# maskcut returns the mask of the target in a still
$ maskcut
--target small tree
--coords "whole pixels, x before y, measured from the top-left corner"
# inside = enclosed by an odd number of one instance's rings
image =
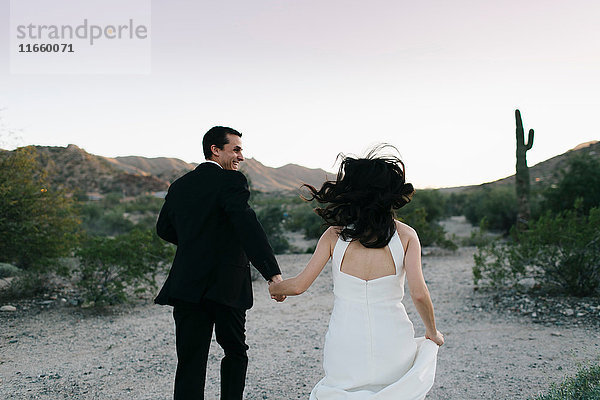
[[[156,283],[156,275],[163,270],[162,266],[173,258],[175,247],[163,241],[151,230],[137,230],[112,238],[108,237],[94,236],[87,237],[82,243],[81,247],[76,251],[76,255],[79,259],[79,266],[76,272],[76,282],[86,300],[95,304],[112,304],[126,302],[129,289],[140,294],[157,288]]]
[[[579,208],[581,212],[587,214],[591,208],[600,206],[600,161],[587,155],[581,155],[570,158],[567,163],[566,168],[558,172],[559,180],[556,184],[545,190],[543,194],[545,199],[542,206],[554,213],[573,208],[579,198]]]
[[[49,185],[44,172],[40,170],[31,148],[20,148],[10,152],[0,153],[0,262],[13,263],[25,269],[46,268],[58,258],[69,254],[75,243],[79,221],[74,211],[72,201],[60,190]]]
[[[479,225],[485,219],[487,225],[490,230],[496,231],[500,231],[507,234],[515,222],[517,215],[517,202],[514,190],[508,186],[499,186],[497,187],[483,187],[465,196],[463,207],[463,212],[469,222],[474,225]]]

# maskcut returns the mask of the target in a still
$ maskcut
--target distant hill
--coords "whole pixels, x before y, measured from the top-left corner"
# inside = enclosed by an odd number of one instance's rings
[[[265,166],[257,160],[250,158],[241,164],[241,170],[249,176],[253,188],[265,192],[275,192],[296,191],[304,182],[319,187],[328,179],[334,179],[335,176],[321,169],[312,169],[294,164],[287,164],[281,167],[273,168]]]
[[[195,168],[197,164],[190,163],[174,158],[150,158],[133,156],[110,158],[91,154],[75,145],[71,144],[66,147],[30,146],[35,152],[40,168],[47,173],[51,183],[72,190],[77,190],[87,193],[102,194],[112,192],[120,192],[127,196],[166,191],[171,182]],[[241,169],[249,178],[253,189],[264,192],[291,192],[297,190],[303,182],[318,186],[334,176],[320,169],[312,169],[292,164],[277,168],[268,167],[251,158],[242,163]]]
[[[248,176],[253,189],[264,192],[289,192],[297,190],[303,182],[319,186],[327,179],[334,177],[321,169],[311,169],[294,164],[290,164],[277,168],[269,167],[252,158],[247,158],[241,165],[240,170]],[[173,181],[184,174],[195,168],[198,164],[187,163],[181,160],[173,158],[148,158],[136,156],[124,157],[108,158],[106,159],[114,165],[124,171],[153,175],[169,182]]]
[[[600,159],[600,142],[595,140],[580,144],[568,151],[564,153],[551,158],[529,167],[530,176],[532,187],[540,185],[550,185],[556,181],[558,172],[566,167],[568,159],[573,156],[579,155],[583,155]],[[483,187],[487,187],[507,185],[514,185],[515,181],[515,174],[511,176],[494,181],[476,185],[447,188],[442,188],[441,191],[450,193],[455,192],[467,191]]]
[[[127,196],[166,191],[171,182],[195,168],[197,164],[185,162],[179,159],[162,157],[152,158],[133,156],[110,158],[91,154],[72,144],[66,147],[30,146],[36,153],[40,169],[46,171],[52,183],[70,189],[99,195],[111,192],[120,192]],[[326,179],[334,179],[335,176],[321,169],[312,169],[293,164],[288,164],[278,168],[267,167],[255,159],[249,158],[242,165],[241,170],[248,176],[252,186],[256,190],[272,193],[295,192],[303,182],[319,187]],[[600,158],[600,141],[591,141],[579,145],[565,153],[554,157],[530,167],[530,175],[533,186],[553,183],[559,170],[565,167],[569,156],[581,154],[591,157]],[[499,180],[478,185],[448,188],[441,188],[443,192],[461,192],[489,186],[514,184],[514,175]]]
[[[188,163],[179,159],[162,157],[154,158],[148,158],[137,156],[125,156],[127,157],[104,158],[116,167],[126,172],[145,175],[152,175],[169,183],[195,168],[197,164]]]
[[[169,183],[150,174],[145,174],[139,171],[128,171],[119,168],[106,158],[88,153],[77,146],[72,144],[66,147],[29,146],[35,153],[41,171],[46,173],[51,184],[66,188],[70,190],[75,190],[87,193],[99,193],[120,192],[127,196],[133,196],[149,192],[166,191]]]

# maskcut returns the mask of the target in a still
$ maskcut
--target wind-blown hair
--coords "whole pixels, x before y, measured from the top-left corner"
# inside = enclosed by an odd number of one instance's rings
[[[375,147],[363,158],[356,158],[339,154],[338,158],[342,159],[337,176],[336,181],[326,181],[319,190],[308,184],[303,185],[310,193],[310,197],[304,197],[309,201],[315,200],[326,206],[316,208],[315,212],[323,219],[328,226],[338,226],[342,228],[340,235],[343,240],[357,240],[364,246],[368,248],[380,248],[386,246],[392,237],[396,228],[394,220],[394,210],[406,205],[411,199],[414,192],[413,185],[405,182],[405,168],[403,162],[397,157],[390,155],[378,155],[384,148],[391,148],[397,151],[394,146],[383,144]]]

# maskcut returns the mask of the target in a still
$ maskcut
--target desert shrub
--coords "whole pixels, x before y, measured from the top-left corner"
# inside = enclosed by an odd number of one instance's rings
[[[21,271],[19,268],[11,264],[4,263],[0,263],[0,279],[3,278],[18,276]]]
[[[50,278],[55,277],[55,275],[48,273],[40,273],[39,271],[31,270],[21,270],[8,285],[0,291],[0,300],[8,300],[29,299],[47,293],[53,289],[55,285]]]
[[[268,238],[270,244],[276,254],[280,254],[286,252],[291,246],[283,234],[283,227],[284,213],[281,206],[276,205],[272,205],[260,209],[257,213],[257,217],[261,224]]]
[[[440,247],[453,250],[457,250],[457,245],[451,240],[446,238],[446,233],[442,226],[432,221],[428,221],[426,208],[406,209],[404,207],[397,211],[398,218],[416,230],[419,237],[420,242],[422,246],[429,246],[436,245]]]
[[[449,217],[452,216],[459,216],[465,214],[464,210],[467,197],[467,194],[463,193],[451,193],[445,196],[445,215]]]
[[[542,204],[542,208],[557,213],[563,210],[573,208],[577,199],[580,199],[579,207],[580,211],[587,214],[591,208],[600,207],[600,160],[584,155],[570,158],[567,163],[566,168],[557,173],[558,177],[557,183],[546,189],[543,193],[544,200]]]
[[[306,239],[318,239],[326,229],[322,219],[314,212],[313,205],[310,203],[304,202],[287,211],[289,216],[286,220],[285,224],[285,228],[295,232],[299,231],[303,232]]]
[[[143,195],[137,197],[132,201],[126,202],[123,204],[125,212],[132,213],[151,213],[157,216],[164,202],[164,199],[155,197],[150,195]]]
[[[123,195],[120,193],[115,192],[111,192],[106,194],[105,195],[99,202],[100,202],[104,208],[113,208],[121,203],[122,198],[123,200]]]
[[[144,215],[140,218],[139,219],[136,224],[135,223],[136,228],[154,230],[156,225],[156,223],[158,216],[158,212],[155,214],[146,214]]]
[[[134,230],[128,233],[113,238],[98,236],[88,236],[76,252],[79,262],[75,272],[75,281],[83,296],[87,302],[95,304],[112,304],[126,302],[129,288],[136,293],[143,293],[147,291],[156,289],[155,279],[157,274],[163,271],[163,265],[171,260],[174,254],[174,247],[163,241],[151,230]]]
[[[588,216],[575,209],[553,215],[549,212],[538,220],[531,223],[528,231],[519,232],[513,229],[511,238],[505,241],[493,241],[478,248],[474,258],[473,276],[475,285],[479,283],[495,287],[516,285],[521,278],[534,278],[539,285],[565,294],[577,296],[592,296],[597,294],[600,287],[600,208],[592,208]]]
[[[489,244],[494,240],[498,238],[498,235],[490,232],[486,219],[484,218],[480,223],[478,228],[472,231],[469,237],[464,237],[460,239],[461,245],[465,246],[469,246],[482,247]]]
[[[501,186],[492,188],[484,187],[466,195],[464,202],[464,206],[463,213],[469,222],[474,225],[479,225],[481,221],[485,218],[490,230],[499,231],[507,233],[515,223],[517,214],[517,204],[515,191],[513,185],[509,186]]]
[[[124,207],[120,204],[106,203],[94,202],[79,203],[78,207],[82,222],[82,229],[88,233],[94,235],[112,236],[127,233],[135,228],[135,224],[124,217]]]
[[[157,217],[164,200],[147,195],[139,196],[130,201],[122,201],[122,195],[117,193],[110,193],[103,199],[99,201],[90,201],[80,202],[77,204],[82,221],[82,229],[91,234],[95,235],[112,236],[126,233],[136,228],[141,229],[154,229]]]
[[[71,200],[59,189],[50,185],[43,171],[39,171],[34,154],[30,148],[19,148],[12,152],[4,152],[0,158],[0,262],[12,263],[24,269],[34,269],[46,271],[56,264],[56,259],[69,254],[76,242],[79,222]]]
[[[446,197],[438,190],[426,189],[424,190],[417,190],[414,195],[410,203],[409,203],[402,208],[402,211],[406,210],[408,212],[421,208],[426,211],[425,215],[427,222],[436,222],[446,216]]]
[[[587,367],[580,367],[574,377],[567,377],[559,384],[553,384],[547,392],[536,397],[532,400],[595,400],[600,399],[600,365],[593,364]]]

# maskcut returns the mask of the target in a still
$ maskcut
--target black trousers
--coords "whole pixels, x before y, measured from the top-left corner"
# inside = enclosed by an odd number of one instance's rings
[[[176,348],[178,360],[175,382],[174,400],[203,400],[204,396],[207,362],[210,344],[214,327],[217,341],[224,351],[225,355],[221,362],[221,400],[242,400],[248,361],[247,353],[248,347],[245,342],[245,326],[246,310],[233,308],[208,300],[203,300],[198,304],[177,302],[173,310],[176,332]]]

